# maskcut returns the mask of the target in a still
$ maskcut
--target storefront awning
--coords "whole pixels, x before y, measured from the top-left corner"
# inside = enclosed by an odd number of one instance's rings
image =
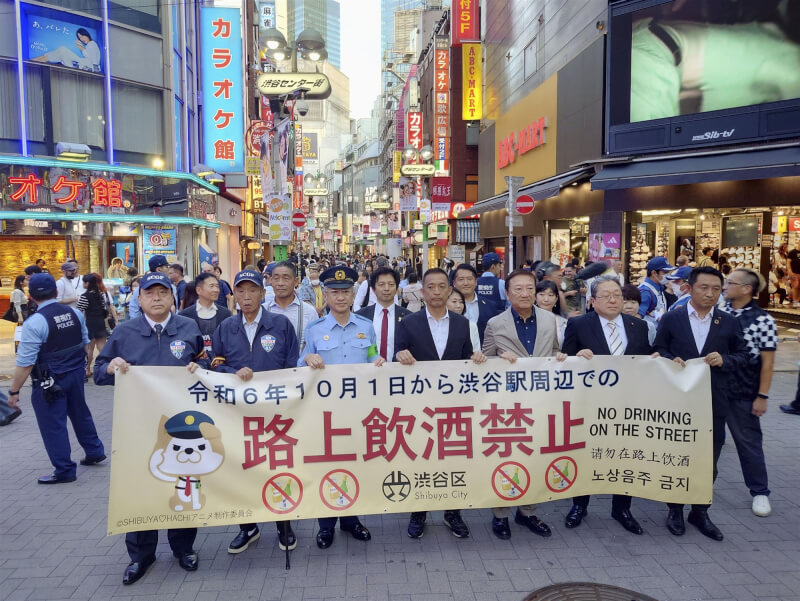
[[[582,167],[547,178],[522,187],[519,191],[519,195],[527,195],[538,201],[557,196],[561,189],[594,173],[594,167]],[[476,204],[472,207],[460,213],[459,218],[469,217],[487,212],[506,208],[508,197],[508,191]]]
[[[800,175],[800,148],[793,147],[758,151],[737,152],[702,156],[690,156],[668,159],[635,161],[622,164],[613,164],[606,166],[590,180],[592,190],[608,190],[661,185],[679,185],[709,182],[775,178]]]
[[[213,229],[220,229],[220,224],[206,220],[185,216],[165,216],[134,214],[66,212],[44,211],[0,211],[0,220],[21,220],[87,222],[125,223],[144,224],[189,225]]]
[[[480,240],[480,223],[476,220],[458,220],[456,223],[456,243],[478,243]]]

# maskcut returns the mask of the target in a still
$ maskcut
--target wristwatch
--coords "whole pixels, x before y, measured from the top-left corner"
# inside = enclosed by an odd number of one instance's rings
[[[15,391],[13,391],[9,390],[8,395],[11,396],[18,396],[20,392],[19,390]]]
[[[768,400],[768,395],[761,393],[757,393],[756,397],[766,400]]]

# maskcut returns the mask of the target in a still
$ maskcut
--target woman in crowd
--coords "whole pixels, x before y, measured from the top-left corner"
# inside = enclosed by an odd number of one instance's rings
[[[415,270],[411,270],[408,275],[408,283],[401,291],[401,298],[408,310],[414,312],[418,311],[423,307],[422,289],[422,285],[419,283],[417,274]]]
[[[536,298],[535,305],[544,310],[552,312],[556,322],[557,336],[559,347],[563,343],[565,328],[566,330],[567,319],[563,317],[560,305],[558,288],[554,282],[548,280],[544,280],[537,283],[536,288]]]
[[[10,296],[10,304],[14,306],[17,316],[17,323],[20,327],[28,315],[28,300],[24,288],[30,276],[22,274],[15,278],[13,289]],[[15,354],[18,347],[19,342],[15,340]]]
[[[186,284],[184,291],[184,295],[181,301],[180,311],[187,309],[197,302],[198,297],[196,287],[197,280],[192,280]]]
[[[453,288],[451,293],[446,302],[447,309],[461,315],[465,315],[466,309],[466,304],[464,295],[458,290]],[[470,333],[470,337],[474,351],[479,351],[481,348],[479,334],[476,322],[469,320]]]
[[[627,284],[622,287],[623,303],[622,313],[628,315],[641,319],[643,317],[637,312],[641,303],[641,292],[634,284]],[[654,323],[646,319],[645,322],[648,326],[648,335],[649,343],[651,347],[655,339],[657,329]]]
[[[106,319],[107,331],[112,332],[118,322],[118,317],[115,306],[113,296],[106,288],[99,273],[92,273],[96,278],[98,282],[98,288],[105,298],[107,303],[108,315]]]
[[[91,273],[83,276],[83,285],[85,292],[79,296],[76,307],[84,313],[89,340],[86,350],[87,354],[86,375],[87,380],[92,374],[92,366],[95,348],[100,354],[108,338],[108,332],[105,319],[109,316],[108,302],[105,294],[101,291],[99,286],[102,282],[95,274]]]

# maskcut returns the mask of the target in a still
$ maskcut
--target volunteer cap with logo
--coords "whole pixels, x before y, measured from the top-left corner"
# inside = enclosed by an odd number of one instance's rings
[[[252,270],[243,270],[236,274],[234,281],[234,287],[243,282],[250,282],[260,287],[263,285],[263,279],[261,275],[256,271]]]
[[[140,281],[140,289],[145,290],[155,285],[160,285],[170,290],[173,288],[170,280],[165,274],[158,272],[151,272],[144,275]]]
[[[656,271],[672,271],[676,269],[676,267],[669,264],[666,258],[662,256],[658,256],[651,259],[647,264],[646,268],[647,272]]]
[[[40,273],[36,273],[30,277],[28,288],[31,295],[40,298],[50,295],[56,292],[57,288],[55,280],[50,274]]]
[[[495,264],[499,264],[503,262],[500,257],[496,252],[490,252],[483,255],[482,262],[483,267],[486,268],[490,267]]]
[[[682,280],[688,280],[693,268],[688,266],[684,266],[677,269],[670,274],[666,276],[666,279],[671,281]]]
[[[271,262],[265,267],[264,271],[265,275],[267,275],[271,276],[274,268],[275,267],[277,263],[275,262]]]
[[[358,278],[358,273],[353,269],[349,267],[339,265],[325,270],[321,275],[320,278],[325,287],[335,289],[341,289],[350,288],[354,285]]]

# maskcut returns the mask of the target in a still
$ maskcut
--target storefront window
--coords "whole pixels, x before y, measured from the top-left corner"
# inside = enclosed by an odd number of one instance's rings
[[[124,84],[114,81],[112,87],[112,102],[115,110],[114,131],[115,150],[151,155],[162,156],[164,151],[163,140],[163,133],[162,93],[158,90]],[[149,164],[145,157],[140,162]]]
[[[161,33],[162,29],[159,17],[159,3],[154,1],[150,2],[141,2],[141,0],[114,0],[108,2],[109,20],[115,21],[157,33]]]

